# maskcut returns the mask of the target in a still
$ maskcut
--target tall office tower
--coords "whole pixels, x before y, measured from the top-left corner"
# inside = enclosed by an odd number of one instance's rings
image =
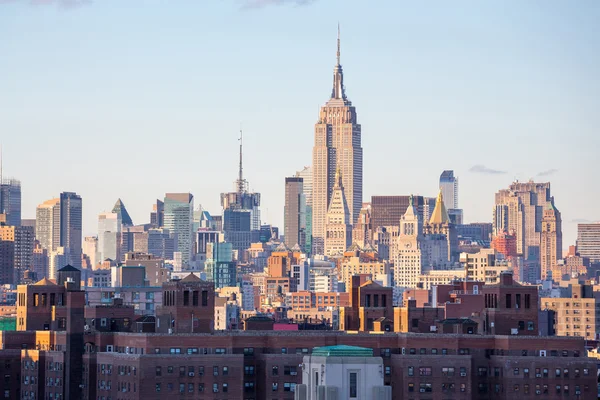
[[[70,262],[73,267],[81,268],[82,242],[82,200],[80,196],[73,192],[64,192],[60,194],[60,245],[70,251]]]
[[[11,232],[0,227],[0,285],[9,284],[14,284],[14,253],[15,249],[14,240],[14,236],[11,236]]]
[[[426,236],[435,235],[445,235],[447,242],[447,257],[444,259],[451,261],[458,261],[459,257],[458,242],[458,238],[455,225],[450,220],[443,199],[442,191],[440,190],[437,198],[435,207],[429,220],[423,227],[423,231]]]
[[[351,244],[352,234],[352,226],[350,220],[351,216],[343,184],[343,176],[339,168],[335,176],[335,182],[331,199],[326,217],[325,248],[324,254],[330,257],[337,256],[341,256]]]
[[[225,234],[225,240],[233,245],[233,250],[243,251],[250,247],[250,243],[257,242],[260,236],[260,230],[261,224],[259,207],[261,198],[260,193],[254,193],[250,192],[248,182],[243,176],[243,138],[240,131],[239,165],[238,176],[235,185],[235,192],[221,193],[221,204],[223,208],[223,230]]]
[[[120,221],[121,219],[121,224],[124,226],[133,226],[133,223],[131,218],[124,204],[120,198],[119,198],[115,204],[112,210],[112,212],[118,214]]]
[[[163,228],[153,228],[148,230],[148,254],[151,254],[156,257],[165,260],[172,260],[174,257],[174,253],[176,246],[176,238],[174,234],[167,229]]]
[[[439,189],[441,190],[445,205],[447,209],[458,209],[458,177],[454,176],[454,170],[446,170],[440,175],[439,184]]]
[[[600,262],[600,221],[595,223],[586,223],[578,224],[578,230],[576,246],[577,252],[580,256],[589,258],[592,263]]]
[[[175,235],[177,244],[176,251],[182,253],[182,262],[184,266],[188,266],[191,260],[194,239],[192,234],[193,216],[193,195],[190,193],[167,193],[164,200],[164,227]]]
[[[96,256],[98,249],[98,237],[92,236],[85,237],[83,242],[82,251],[89,259],[92,268],[94,268],[99,261]]]
[[[541,230],[543,211],[547,203],[553,201],[550,192],[550,183],[536,183],[530,181],[526,183],[520,182],[513,182],[508,189],[502,189],[495,194],[494,225],[494,237],[503,231],[514,232],[517,240],[517,252],[527,260],[539,260]]]
[[[25,226],[8,227],[14,231],[14,241],[15,245],[14,258],[14,272],[15,274],[14,283],[22,283],[23,281],[25,271],[32,268],[33,264],[33,253],[35,237],[35,232],[33,227]]]
[[[426,198],[422,196],[402,195],[400,196],[371,196],[371,231],[376,232],[378,228],[389,227],[398,227],[401,219],[407,210],[411,199],[418,215],[424,220],[430,219],[426,215],[424,206]]]
[[[49,268],[49,263],[48,250],[44,248],[40,245],[39,241],[35,240],[34,244],[32,260],[32,269],[38,279],[48,278]]]
[[[3,179],[0,166],[0,214],[6,214],[6,221],[7,225],[16,226],[21,226],[21,185],[20,181],[13,179]]]
[[[422,240],[423,224],[423,219],[419,214],[415,205],[413,196],[411,194],[406,211],[400,220],[400,234],[396,240],[396,245],[392,247],[394,266],[394,284],[398,287],[415,287],[418,280],[418,276],[422,273],[422,257],[420,245]]]
[[[361,127],[357,120],[356,109],[347,98],[343,81],[343,72],[340,60],[340,41],[338,28],[337,53],[337,62],[334,68],[333,87],[331,97],[320,110],[318,121],[315,125],[315,140],[313,150],[313,185],[312,202],[313,222],[312,226],[313,238],[313,253],[318,254],[323,254],[324,250],[326,218],[335,183],[335,175],[337,168],[341,170],[350,216],[350,224],[356,221],[362,205],[363,177],[363,151],[361,145]]]
[[[150,222],[151,226],[155,228],[159,228],[163,227],[164,223],[164,202],[161,201],[157,199],[155,204],[153,204],[153,209],[150,216]]]
[[[541,275],[541,279],[548,279],[549,272],[558,265],[558,260],[562,259],[562,227],[561,214],[552,201],[549,201],[543,213],[541,231],[540,253]],[[553,277],[558,280],[560,277]]]
[[[118,262],[121,260],[121,230],[122,222],[120,218],[121,214],[114,212],[102,213],[98,215],[98,235],[96,259],[102,262],[108,259]]]
[[[40,242],[40,246],[49,252],[55,250],[60,246],[60,201],[59,197],[54,199],[48,200],[38,206],[36,210],[36,239]]]
[[[233,248],[231,243],[219,242],[208,243],[206,256],[205,269],[207,280],[214,282],[215,288],[216,289],[229,286],[236,286],[237,275],[236,264],[233,260]]]
[[[285,177],[285,194],[284,217],[284,234],[286,245],[291,246],[298,245],[303,249],[305,244],[306,214],[305,215],[306,207],[305,197],[303,189],[303,178],[295,177]]]
[[[312,181],[313,177],[312,166],[305,166],[303,170],[296,172],[296,177],[303,178],[303,191],[305,199],[306,206],[305,211],[305,220],[306,224],[305,235],[305,245],[303,251],[308,255],[310,255],[312,250],[312,221],[313,217],[312,196],[313,188]]]

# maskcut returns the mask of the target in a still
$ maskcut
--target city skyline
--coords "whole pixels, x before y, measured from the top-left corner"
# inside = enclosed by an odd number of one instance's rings
[[[183,50],[191,41],[176,46],[183,32],[194,32],[185,14],[203,7],[184,5],[169,8],[168,17],[184,20],[181,29],[169,22],[166,36],[117,40],[118,33],[128,32],[123,23],[133,10],[125,8],[113,26],[117,35],[93,30],[111,13],[110,6],[96,3],[70,10],[46,6],[32,7],[15,2],[1,5],[0,28],[3,37],[14,37],[21,28],[31,35],[9,43],[0,40],[0,51],[16,55],[0,69],[7,79],[0,102],[0,131],[12,133],[2,137],[4,148],[4,175],[23,182],[22,218],[34,218],[36,205],[63,191],[76,191],[83,199],[84,235],[94,234],[98,213],[110,211],[116,198],[122,198],[136,223],[145,223],[153,201],[167,192],[189,192],[211,213],[220,214],[219,195],[237,171],[237,132],[242,121],[246,138],[245,171],[254,191],[262,193],[262,219],[283,229],[283,179],[310,163],[315,108],[320,105],[331,86],[331,65],[334,60],[335,28],[327,3],[318,1],[306,7],[268,7],[258,10],[242,10],[231,4],[209,6],[219,20],[230,18],[242,24],[214,46],[203,43],[215,60],[199,73],[208,74],[217,66],[228,70],[225,48],[236,51],[236,57],[247,63],[237,78],[226,89],[235,99],[208,90],[203,92],[215,102],[209,108],[199,89],[206,83],[183,65],[187,58]],[[516,38],[504,35],[512,15],[493,20],[494,6],[484,4],[471,10],[462,32],[460,19],[444,18],[436,13],[393,29],[382,24],[371,32],[357,23],[357,10],[340,14],[349,95],[360,112],[365,153],[363,202],[373,195],[436,195],[440,171],[452,168],[461,179],[460,196],[465,222],[492,221],[493,194],[515,180],[551,181],[557,207],[562,211],[565,248],[576,241],[576,221],[600,219],[590,200],[599,195],[597,186],[579,184],[579,179],[593,181],[592,154],[599,139],[593,129],[598,117],[592,114],[598,103],[590,96],[597,84],[591,72],[598,59],[583,52],[595,43],[590,24],[598,10],[572,10],[551,2],[545,23],[534,23],[535,5],[519,5],[515,32],[528,33],[522,46]],[[103,38],[115,47],[107,55],[118,56],[137,40],[158,40],[158,48],[181,63],[150,65],[137,80],[131,73],[151,56],[143,50],[123,59],[123,74],[133,81],[121,88],[105,84],[120,82],[119,64],[100,63],[101,67],[83,73],[86,62],[67,68],[59,60],[72,58],[79,50],[68,34],[93,21],[92,29],[85,31],[91,53],[107,51]],[[33,74],[31,83],[24,83],[25,73],[35,73],[33,52],[46,53],[40,46],[50,39],[62,39],[45,66],[55,83]],[[149,101],[137,90],[147,78],[159,89],[164,101]],[[180,74],[194,77],[191,87],[198,97],[178,99],[176,93],[189,91],[170,75]],[[288,50],[272,34],[287,24],[296,47]],[[268,147],[277,138],[298,143],[292,156]],[[255,92],[258,104],[248,105],[247,89],[253,94],[249,81],[255,81],[276,103]],[[572,17],[560,26],[571,29],[570,34],[548,33],[552,21],[561,16]],[[469,44],[458,44],[485,21],[495,23]],[[282,62],[268,53],[281,54],[299,80],[283,80]],[[251,61],[244,47],[261,38],[260,55]],[[77,168],[44,168],[43,156],[52,154],[52,163],[76,164]],[[139,17],[148,22],[156,20],[160,7],[152,5]],[[240,29],[263,21],[266,26],[242,39]],[[391,71],[385,79],[370,72],[383,61]],[[444,55],[448,69],[429,66],[428,61]],[[462,72],[460,57],[468,58],[476,73]],[[219,165],[212,177],[197,171],[201,166]],[[320,14],[314,31],[308,31],[304,24],[315,14]],[[482,142],[496,151],[478,151],[482,137],[491,135],[495,140]],[[497,79],[505,83],[513,68],[518,71],[508,89],[503,89]],[[226,113],[209,115],[216,108],[222,108],[225,100],[232,102]],[[140,163],[135,154],[149,153],[155,161]],[[406,19],[420,13],[418,5],[405,9]],[[181,149],[175,142],[190,138],[190,149]],[[63,21],[72,24],[55,32],[47,30]],[[413,149],[420,149],[432,156],[423,162]],[[537,146],[543,157],[530,156],[529,146]],[[556,50],[576,65],[552,56]],[[402,163],[397,165],[395,154],[404,149]],[[520,60],[515,55],[529,51],[529,60]],[[576,68],[576,75],[561,74],[565,68]],[[446,29],[454,34],[441,40],[440,32]],[[497,52],[485,52],[483,44],[491,44]],[[108,122],[99,123],[101,113],[108,113]],[[111,170],[101,162],[122,164]],[[443,145],[429,145],[426,135]],[[397,100],[392,108],[381,98]],[[416,69],[425,63],[429,67],[417,74]],[[162,80],[153,79],[152,73],[162,73]],[[132,175],[119,181],[123,170]],[[457,86],[461,82],[483,86]],[[538,70],[546,61],[551,68]],[[442,27],[427,33],[438,22]],[[38,30],[26,29],[37,22]],[[138,143],[143,134],[148,143]],[[115,104],[107,106],[111,94]],[[34,112],[35,120],[24,116]],[[377,174],[380,169],[394,173]],[[149,115],[161,109],[160,116]],[[210,141],[210,148],[199,146]]]

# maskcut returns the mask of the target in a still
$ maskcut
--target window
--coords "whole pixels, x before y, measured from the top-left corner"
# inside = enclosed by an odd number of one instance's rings
[[[414,348],[410,348],[409,353],[409,354],[413,355],[416,354],[416,349]]]
[[[288,375],[293,376],[297,375],[297,373],[296,366],[284,366],[284,375]]]
[[[277,376],[278,374],[278,366],[273,366],[272,369],[272,374],[273,376]]]
[[[254,348],[250,347],[248,348],[244,348],[244,355],[253,355],[254,353]]]
[[[202,292],[202,306],[206,307],[207,305],[208,307],[208,291],[204,290]]]
[[[414,392],[414,383],[408,383],[408,392]]]
[[[159,366],[157,366],[156,369],[156,376],[162,376],[162,368]]]
[[[560,377],[561,375],[561,370],[562,369],[559,368],[555,369],[555,375],[556,377]]]
[[[273,383],[272,386],[272,391],[277,391],[278,389],[278,383]]]
[[[199,349],[197,348],[188,348],[187,350],[187,354],[199,354]]]
[[[514,392],[519,392],[519,386],[520,385],[516,384],[514,386]]]
[[[390,376],[391,374],[391,368],[390,366],[386,366],[385,369],[385,374],[386,376]]]
[[[218,366],[214,366],[213,369],[213,376],[218,376],[219,372],[219,368]]]
[[[214,383],[213,386],[213,393],[217,393],[219,392],[219,388],[218,383]]]
[[[159,383],[155,384],[155,390],[156,392],[160,392],[161,390],[161,385],[162,384]]]
[[[227,376],[228,374],[228,366],[223,366],[222,370],[222,374],[223,376]]]
[[[181,348],[170,348],[170,354],[181,354]]]
[[[529,368],[524,368],[523,370],[523,374],[525,378],[529,378]]]
[[[414,367],[410,366],[412,367],[408,367],[408,376],[414,376]]]
[[[281,348],[281,354],[287,354],[287,348],[283,347],[285,348]]]
[[[244,367],[245,375],[254,375],[254,366],[246,366]]]
[[[447,355],[448,353],[448,349],[446,348],[442,348],[442,355]]]
[[[512,308],[511,294],[506,294],[506,299],[505,308],[509,309]]]
[[[204,385],[203,383],[199,383],[198,386],[198,392],[204,392]]]
[[[289,382],[285,382],[284,385],[284,391],[291,392],[295,392],[296,383]]]
[[[223,383],[222,386],[222,392],[228,392],[228,385],[227,383]]]
[[[555,390],[556,388],[556,394],[561,394],[561,385],[556,385]]]
[[[388,348],[384,348],[386,349],[381,349],[380,352],[382,357],[390,357],[391,353],[391,350]]]
[[[185,391],[185,385],[184,383],[180,383],[179,386],[179,391],[180,393],[184,393]]]
[[[420,367],[419,370],[419,375],[422,376],[431,376],[432,372],[432,371],[431,367]]]
[[[514,375],[519,375],[519,368],[514,368]]]
[[[204,366],[200,366],[199,368],[198,366],[198,375],[200,376],[204,376]]]
[[[431,350],[431,354],[436,355],[434,354],[438,354],[438,349],[436,348],[432,348]]]
[[[432,392],[432,384],[430,383],[420,383],[420,393],[428,393]]]
[[[527,328],[529,331],[533,331],[534,329],[534,322],[532,321],[528,321],[527,324]]]
[[[357,396],[357,373],[355,372],[351,372],[349,382],[350,380],[350,398],[356,398]]]
[[[460,367],[460,376],[462,377],[466,377],[467,375],[466,367]]]
[[[216,348],[215,350],[215,354],[226,354],[226,352],[225,348]],[[205,353],[206,355],[206,352]]]
[[[455,386],[455,384],[453,383],[443,383],[442,386],[442,391],[445,392],[454,392]]]
[[[426,354],[426,348],[420,348],[419,354],[423,355]]]
[[[181,377],[185,377],[186,373],[186,369],[185,366],[180,366],[179,369],[179,376]]]
[[[487,376],[487,368],[485,367],[479,367],[478,370],[478,375],[479,377],[483,377]]]
[[[455,371],[454,367],[443,367],[442,370],[442,375],[445,376],[454,376],[454,371]]]
[[[549,373],[547,368],[544,368],[543,371],[543,377],[546,378],[547,378]]]

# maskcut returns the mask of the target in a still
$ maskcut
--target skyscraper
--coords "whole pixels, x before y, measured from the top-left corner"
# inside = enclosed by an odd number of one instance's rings
[[[313,179],[311,166],[307,166],[302,169],[304,170],[296,172],[296,177],[303,178],[303,195],[304,193],[306,207],[305,208],[305,221],[306,225],[305,234],[305,245],[303,250],[305,253],[310,255],[312,251],[312,221],[313,217],[312,204],[312,194],[313,190],[312,179]]]
[[[155,204],[153,204],[153,209],[151,213],[150,220],[150,224],[155,228],[159,228],[163,227],[164,221],[164,203],[161,201],[157,199]]]
[[[331,97],[324,106],[320,108],[319,118],[315,126],[315,140],[313,150],[313,185],[312,202],[313,222],[312,226],[313,238],[313,249],[316,254],[322,254],[324,250],[326,216],[335,183],[335,171],[340,168],[350,215],[350,224],[356,221],[362,205],[363,175],[363,151],[361,145],[361,127],[357,120],[356,109],[347,98],[343,81],[343,72],[340,60],[340,39],[338,26],[337,55],[337,62],[334,68],[333,87]]]
[[[541,279],[548,279],[548,272],[558,265],[558,260],[562,258],[562,227],[561,214],[555,206],[552,200],[547,205],[543,213],[541,231],[540,251]],[[561,277],[552,277],[558,280]]]
[[[303,190],[303,178],[295,177],[285,177],[285,194],[284,217],[284,234],[286,245],[291,246],[298,245],[303,249],[305,242],[305,222],[306,218],[305,211],[305,196]]]
[[[82,242],[82,200],[80,196],[72,192],[64,192],[60,194],[60,245],[69,250],[71,259],[70,262],[73,267],[81,268]]]
[[[177,251],[181,253],[182,257],[182,263],[188,267],[191,257],[194,239],[192,234],[193,216],[193,195],[190,193],[167,193],[164,199],[164,227],[176,235]]]
[[[235,185],[235,192],[221,193],[221,204],[223,208],[223,230],[225,234],[225,240],[232,244],[234,250],[243,251],[250,247],[251,242],[259,241],[261,221],[259,208],[261,199],[260,193],[254,193],[249,191],[248,182],[243,176],[243,138],[240,131],[239,165],[238,176]]]
[[[578,224],[577,247],[577,252],[580,256],[589,258],[591,262],[600,262],[600,222],[595,223],[586,223]]]
[[[439,189],[441,190],[445,205],[447,209],[458,209],[458,177],[454,177],[454,170],[444,170],[440,176],[439,183]]]
[[[399,221],[400,227],[400,234],[396,240],[396,244],[393,248],[394,272],[394,278],[395,286],[402,287],[411,287],[415,286],[418,277],[422,272],[422,254],[420,244],[422,240],[423,224],[423,219],[419,214],[415,205],[412,194],[409,198],[409,203],[404,214]]]
[[[352,234],[352,226],[350,220],[350,213],[348,204],[346,198],[343,183],[343,177],[339,169],[336,173],[332,196],[326,217],[325,249],[324,254],[331,257],[336,256],[341,256],[351,244]]]
[[[0,214],[6,214],[6,221],[7,225],[16,226],[21,226],[21,185],[20,181],[13,179],[3,179],[0,172]]]
[[[54,199],[48,200],[38,206],[36,210],[36,238],[39,242],[41,247],[49,252],[56,250],[60,245],[60,201],[59,197]]]
[[[521,255],[527,260],[535,260],[539,261],[541,230],[543,211],[548,202],[552,201],[550,194],[550,183],[537,183],[530,181],[525,183],[521,182],[513,182],[508,189],[503,189],[497,192],[495,196],[494,223],[494,236],[498,235],[501,231],[514,232],[517,240],[517,253]]]
[[[98,219],[98,230],[97,251],[96,260],[102,262],[107,259],[110,259],[117,262],[121,260],[120,248],[121,250],[121,239],[120,241],[121,227],[122,224],[119,213],[114,212],[108,213],[100,213]]]

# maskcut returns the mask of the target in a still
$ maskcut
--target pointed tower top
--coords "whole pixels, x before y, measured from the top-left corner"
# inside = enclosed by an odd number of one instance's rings
[[[121,220],[121,223],[126,226],[133,226],[133,223],[131,218],[124,204],[120,198],[119,198],[115,204],[112,210],[112,212],[118,214]]]
[[[449,222],[449,218],[443,201],[443,197],[441,189],[440,190],[437,197],[436,204],[430,219],[429,224],[433,225],[436,224],[444,224]]]
[[[338,25],[337,50],[336,57],[337,61],[336,65],[334,69],[334,77],[333,88],[332,92],[331,99],[339,99],[346,100],[345,89],[343,83],[343,70],[341,64],[341,48],[340,31],[339,22]]]
[[[414,203],[414,198],[412,194],[409,197],[409,207],[413,207]]]

